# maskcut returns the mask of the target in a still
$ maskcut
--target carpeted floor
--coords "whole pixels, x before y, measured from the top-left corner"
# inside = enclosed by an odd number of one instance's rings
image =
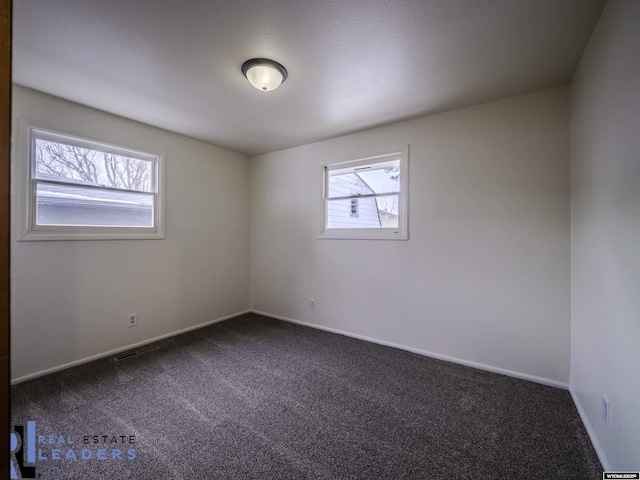
[[[411,353],[250,314],[156,343],[158,349],[120,361],[108,358],[12,386],[12,424],[27,427],[29,421],[36,421],[36,477],[43,479],[394,479],[557,479],[594,480],[602,478],[602,469],[567,391],[420,356]],[[26,463],[31,446],[27,435],[22,449]]]

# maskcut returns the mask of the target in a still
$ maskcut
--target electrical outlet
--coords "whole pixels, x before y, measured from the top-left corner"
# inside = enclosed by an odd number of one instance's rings
[[[130,327],[137,326],[138,322],[138,315],[137,313],[133,313],[128,315],[128,326]]]
[[[310,309],[314,310],[316,306],[316,302],[315,299],[311,298],[310,298],[308,303],[309,309]]]
[[[610,426],[611,422],[611,405],[608,399],[603,394],[602,401],[602,418],[604,422],[607,427]]]

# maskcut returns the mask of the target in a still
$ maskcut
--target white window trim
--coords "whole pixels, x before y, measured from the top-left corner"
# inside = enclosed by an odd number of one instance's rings
[[[152,153],[96,140],[90,136],[77,132],[68,132],[25,119],[18,119],[18,139],[14,159],[13,199],[15,199],[17,215],[15,224],[18,241],[94,240],[120,240],[165,239],[165,154]],[[36,183],[33,178],[32,151],[33,146],[32,135],[34,131],[65,137],[72,143],[77,143],[83,146],[90,146],[105,151],[155,161],[156,207],[154,211],[154,227],[100,227],[78,226],[51,226],[35,225]]]
[[[401,148],[387,149],[373,155],[345,161],[321,163],[322,171],[322,186],[320,224],[320,230],[319,239],[403,240],[409,240],[408,228],[409,208],[409,146],[407,145]],[[399,200],[399,223],[398,228],[326,228],[328,208],[327,193],[328,189],[326,172],[328,168],[333,169],[352,167],[383,160],[389,157],[400,158],[400,191],[398,196]]]

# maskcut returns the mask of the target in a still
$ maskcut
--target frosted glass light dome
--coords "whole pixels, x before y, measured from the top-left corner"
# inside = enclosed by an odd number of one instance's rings
[[[257,89],[263,91],[272,91],[279,87],[287,78],[287,71],[282,65],[272,60],[259,58],[246,61],[242,66],[242,72],[251,84]]]

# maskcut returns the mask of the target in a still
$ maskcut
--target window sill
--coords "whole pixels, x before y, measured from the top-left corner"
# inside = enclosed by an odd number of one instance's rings
[[[118,232],[113,230],[109,232],[79,232],[75,233],[69,232],[33,231],[27,233],[18,239],[18,241],[32,242],[33,241],[76,241],[99,240],[158,240],[165,239],[165,233],[156,231],[152,232]]]
[[[408,240],[408,234],[399,231],[395,229],[327,229],[318,236],[318,239],[330,239],[353,240]]]

